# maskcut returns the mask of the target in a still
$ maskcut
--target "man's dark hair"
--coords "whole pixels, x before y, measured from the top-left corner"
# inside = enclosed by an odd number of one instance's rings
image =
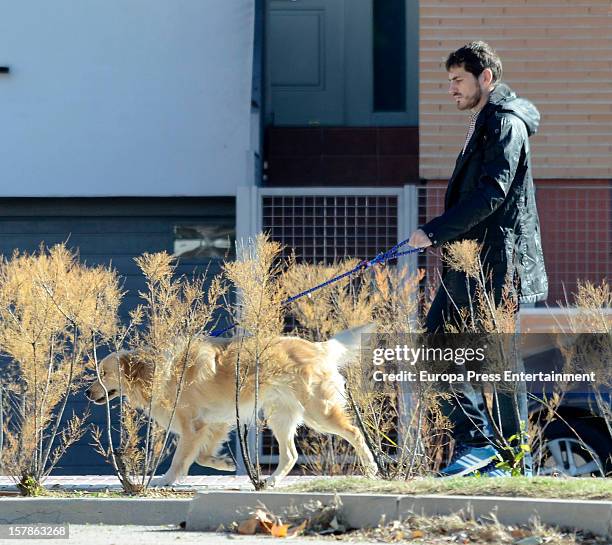
[[[502,65],[501,60],[493,48],[485,42],[481,41],[474,41],[469,43],[449,54],[445,64],[447,72],[451,67],[462,66],[468,72],[478,78],[481,73],[487,68],[491,69],[493,76],[493,83],[498,83],[502,77]]]

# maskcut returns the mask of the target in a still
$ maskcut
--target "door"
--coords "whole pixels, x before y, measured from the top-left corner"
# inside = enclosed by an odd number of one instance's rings
[[[344,120],[344,0],[269,0],[266,37],[268,93],[270,101],[268,105],[269,119],[274,125],[342,125]]]
[[[266,39],[266,124],[277,126],[415,126],[418,122],[418,2],[414,0],[267,0]]]

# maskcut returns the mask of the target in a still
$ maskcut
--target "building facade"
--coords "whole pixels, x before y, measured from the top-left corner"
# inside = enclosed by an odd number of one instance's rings
[[[488,40],[504,60],[504,79],[520,94],[532,99],[542,112],[541,130],[531,143],[547,268],[550,272],[552,305],[575,287],[577,278],[599,281],[611,274],[612,224],[612,17],[609,0],[525,0],[491,3],[478,0],[197,0],[76,3],[60,0],[51,4],[11,3],[0,18],[0,156],[3,167],[0,188],[0,252],[5,255],[67,240],[88,263],[114,263],[129,290],[122,312],[126,315],[142,285],[132,258],[142,253],[165,250],[178,255],[182,273],[219,267],[228,241],[266,230],[306,261],[330,261],[347,256],[369,258],[407,237],[414,228],[440,211],[446,180],[464,139],[468,119],[448,99],[444,57],[472,38]],[[111,471],[84,440],[69,453],[58,473],[98,473]],[[432,272],[437,260],[432,253],[419,263]],[[72,407],[83,408],[83,398],[76,398]],[[275,458],[272,446],[264,455]]]

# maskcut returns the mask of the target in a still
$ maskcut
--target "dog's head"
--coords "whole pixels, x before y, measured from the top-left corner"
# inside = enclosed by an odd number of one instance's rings
[[[96,404],[100,405],[106,403],[106,391],[108,395],[108,399],[112,400],[122,394],[128,397],[135,392],[140,390],[142,385],[150,382],[151,378],[150,367],[142,357],[130,352],[115,352],[105,357],[99,364],[99,380],[95,380],[86,391],[87,398]]]

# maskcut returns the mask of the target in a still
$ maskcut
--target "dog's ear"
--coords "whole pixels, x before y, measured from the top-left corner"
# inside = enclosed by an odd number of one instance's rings
[[[141,357],[132,353],[124,353],[119,356],[119,363],[123,374],[129,381],[133,382],[138,381],[146,384],[150,383],[152,376],[152,370],[150,365]]]

